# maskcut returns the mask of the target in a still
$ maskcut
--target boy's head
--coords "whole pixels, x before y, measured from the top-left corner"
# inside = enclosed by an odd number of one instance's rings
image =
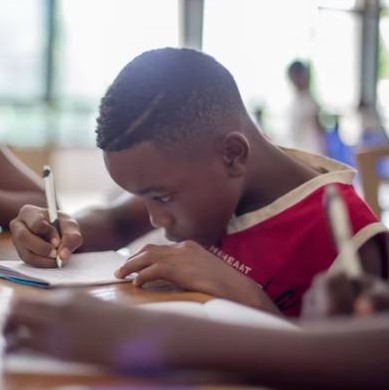
[[[288,67],[288,74],[289,78],[297,90],[303,91],[309,89],[310,75],[309,66],[301,61],[297,60],[291,63]]]
[[[234,212],[243,193],[245,172],[249,154],[249,144],[243,132],[249,120],[236,84],[230,73],[210,56],[188,49],[164,48],[143,53],[125,66],[114,81],[101,101],[97,132],[97,144],[103,150],[107,169],[114,180],[127,191],[142,197],[145,201],[153,224],[166,230],[168,238],[179,241],[191,238],[205,244],[215,243],[223,233],[227,223]]]

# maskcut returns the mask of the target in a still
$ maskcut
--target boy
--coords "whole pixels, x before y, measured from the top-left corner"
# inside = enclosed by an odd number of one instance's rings
[[[230,73],[211,57],[193,50],[165,48],[144,53],[132,61],[120,72],[101,102],[97,131],[97,144],[103,151],[106,166],[112,178],[126,191],[135,195],[108,209],[98,210],[78,218],[78,222],[63,214],[61,218],[62,239],[48,223],[45,209],[25,207],[11,225],[15,245],[21,258],[34,266],[54,267],[56,252],[66,262],[74,250],[116,249],[154,227],[164,228],[167,238],[178,243],[170,246],[146,246],[116,272],[120,279],[133,272],[138,272],[137,285],[156,279],[166,279],[187,290],[199,291],[276,313],[280,311],[286,315],[299,315],[302,296],[309,286],[314,275],[336,264],[337,254],[328,230],[322,204],[323,189],[327,183],[336,183],[348,204],[355,234],[354,243],[361,253],[363,265],[367,271],[380,276],[387,276],[387,259],[383,252],[383,235],[387,231],[355,192],[351,184],[354,172],[339,163],[306,153],[282,150],[265,139],[255,126],[247,113],[234,80]]]

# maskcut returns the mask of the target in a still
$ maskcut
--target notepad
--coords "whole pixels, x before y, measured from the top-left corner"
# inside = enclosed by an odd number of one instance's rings
[[[15,282],[42,288],[80,286],[98,285],[129,282],[133,280],[136,274],[129,275],[126,279],[118,279],[114,276],[114,272],[122,265],[127,258],[113,251],[105,251],[103,252],[91,252],[87,253],[73,254],[67,263],[62,269],[54,268],[50,269],[33,267],[21,261],[9,260],[4,260],[0,261],[0,278]]]

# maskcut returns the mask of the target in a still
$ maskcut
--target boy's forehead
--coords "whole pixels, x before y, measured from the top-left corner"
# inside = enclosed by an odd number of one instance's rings
[[[159,148],[151,142],[145,142],[127,149],[120,151],[104,151],[104,159],[107,169],[113,180],[126,189],[131,189],[131,192],[141,193],[150,188],[159,188],[177,183],[185,174],[189,174],[190,167],[196,165],[191,159],[185,158],[183,153],[172,153],[163,149]]]
[[[136,167],[138,169],[145,167],[153,167],[156,165],[166,165],[175,162],[179,159],[179,155],[170,153],[150,142],[144,142],[120,151],[104,151],[104,160],[108,169],[123,170],[128,170],[128,168]]]

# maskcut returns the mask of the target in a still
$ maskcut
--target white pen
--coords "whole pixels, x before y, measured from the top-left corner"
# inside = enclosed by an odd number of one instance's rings
[[[54,181],[53,173],[51,169],[47,164],[43,168],[43,177],[45,185],[45,191],[48,210],[49,216],[49,221],[52,226],[54,226],[60,236],[61,236],[60,226],[58,217],[57,208],[56,195]],[[57,267],[61,270],[63,262],[57,253],[56,261]]]
[[[339,261],[341,262],[342,268],[350,278],[355,278],[361,276],[363,273],[360,258],[351,240],[352,238],[352,229],[348,211],[344,200],[334,184],[330,184],[326,186],[325,197],[325,205],[328,218],[331,227],[331,231],[340,257]]]

